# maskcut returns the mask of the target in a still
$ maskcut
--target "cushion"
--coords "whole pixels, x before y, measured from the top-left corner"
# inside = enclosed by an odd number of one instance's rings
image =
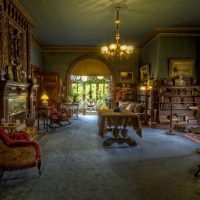
[[[141,104],[136,104],[133,110],[133,112],[138,113],[142,113],[143,111],[143,105]]]
[[[134,110],[134,109],[136,105],[135,103],[130,103],[126,106],[125,110],[130,110],[130,111]]]
[[[119,101],[119,108],[122,109],[126,109],[126,108],[130,102],[128,101],[123,102]]]

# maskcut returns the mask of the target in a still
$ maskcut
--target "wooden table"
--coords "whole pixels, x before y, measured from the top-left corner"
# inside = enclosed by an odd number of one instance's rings
[[[39,106],[38,109],[38,117],[37,115],[38,119],[38,131],[40,128],[40,119],[44,120],[43,121],[43,128],[47,130],[48,131],[49,124],[49,120],[48,111],[48,109],[49,111],[48,106]]]
[[[98,115],[99,135],[103,138],[105,134],[110,131],[113,133],[113,137],[106,140],[102,143],[106,146],[110,146],[111,145],[115,142],[120,143],[120,144],[125,142],[126,143],[130,145],[128,146],[135,146],[137,145],[136,141],[129,137],[128,134],[127,126],[133,127],[135,129],[136,133],[139,137],[142,137],[142,131],[139,120],[138,115],[132,112],[128,111],[122,110],[119,112],[113,112],[113,110],[99,110]]]
[[[69,110],[73,118],[74,115],[77,119],[78,118],[79,112],[79,103],[62,103],[62,108],[66,109],[65,108],[67,109],[65,110]]]
[[[3,129],[9,130],[7,131],[9,132],[13,133],[11,132],[16,132],[17,130],[16,131],[17,127],[17,124],[15,123],[5,123],[1,125]]]

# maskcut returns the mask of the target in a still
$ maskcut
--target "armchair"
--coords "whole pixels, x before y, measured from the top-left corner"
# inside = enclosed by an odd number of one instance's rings
[[[4,173],[4,171],[9,171],[22,169],[34,167],[37,167],[39,175],[41,175],[41,169],[40,171],[41,163],[41,149],[39,145],[34,141],[31,141],[28,135],[24,132],[12,133],[12,135],[11,136],[0,127],[0,179],[1,179]]]

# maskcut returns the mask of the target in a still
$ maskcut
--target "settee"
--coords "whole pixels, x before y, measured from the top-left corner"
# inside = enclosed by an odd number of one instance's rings
[[[131,111],[135,113],[143,113],[144,111],[144,106],[139,102],[126,101],[124,102],[119,102],[119,108],[123,110],[127,110]]]
[[[37,167],[38,169],[39,175],[41,175],[41,169],[40,171],[41,163],[41,149],[39,145],[39,144],[34,141],[31,141],[27,133],[23,132],[12,133],[11,136],[0,127],[0,179],[1,179],[5,171],[9,171],[16,170],[33,167]]]

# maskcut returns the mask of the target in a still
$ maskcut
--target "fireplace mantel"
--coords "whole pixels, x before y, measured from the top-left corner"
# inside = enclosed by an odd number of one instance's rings
[[[21,120],[26,118],[27,114],[28,91],[29,84],[10,81],[0,81],[0,102],[2,106],[2,108],[0,111],[0,118],[5,120],[7,122],[15,122],[16,119],[20,119]]]

